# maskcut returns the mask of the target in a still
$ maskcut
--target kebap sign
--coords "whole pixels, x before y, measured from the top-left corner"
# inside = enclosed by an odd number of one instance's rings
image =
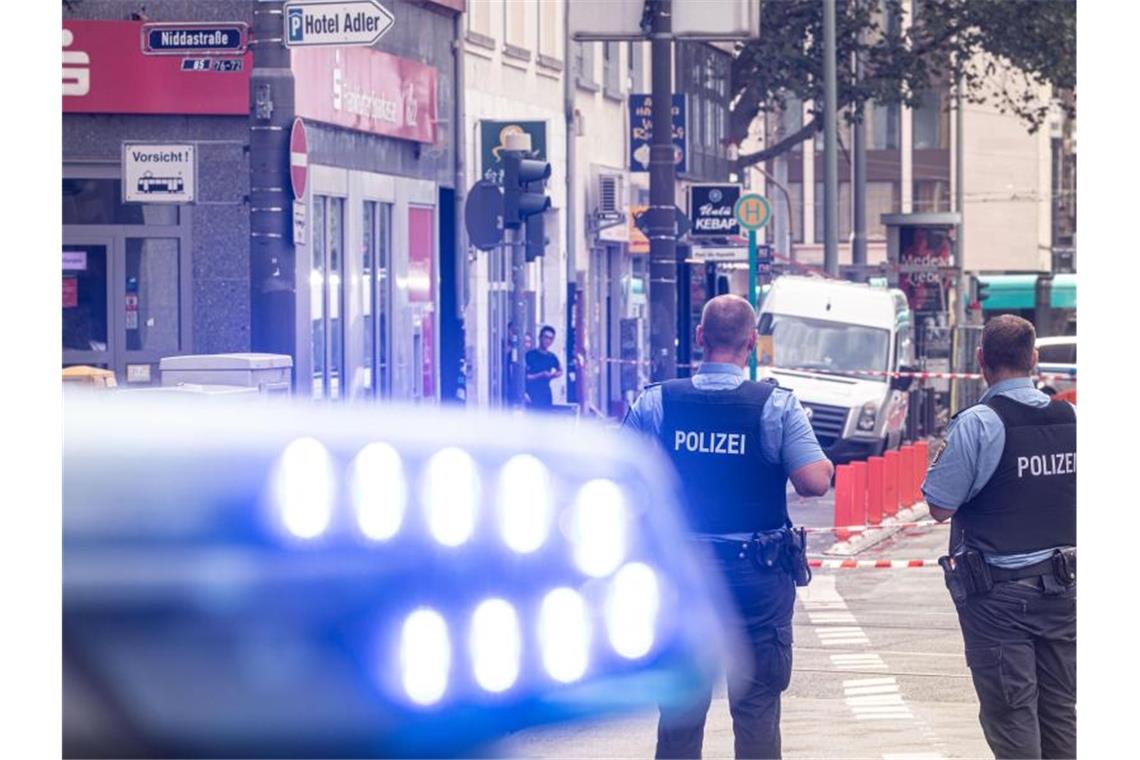
[[[735,206],[741,194],[741,186],[733,184],[690,185],[690,214],[692,222],[691,237],[725,237],[738,236],[740,232],[739,222],[735,215]]]
[[[196,154],[194,144],[175,144],[125,143],[122,148],[123,201],[141,203],[192,203],[195,199],[196,173]]]

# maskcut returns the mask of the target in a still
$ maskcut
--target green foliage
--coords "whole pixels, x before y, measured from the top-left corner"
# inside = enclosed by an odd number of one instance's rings
[[[987,102],[1022,119],[1030,133],[1040,128],[1055,105],[1075,115],[1076,53],[1076,0],[915,0],[916,10],[911,23],[903,29],[901,0],[836,0],[838,104],[848,122],[862,112],[862,105],[870,101],[917,106],[926,90],[960,79],[964,97],[973,102]],[[783,153],[822,129],[823,53],[822,0],[765,0],[761,5],[761,38],[742,45],[734,61],[730,139],[739,144],[758,115],[779,112],[790,98],[821,103],[801,129],[758,152],[740,156],[740,166],[750,165]],[[852,74],[852,62],[856,53],[863,61],[864,77],[856,83]],[[1025,76],[1003,76],[1002,65],[1011,65]],[[1052,85],[1053,98],[1042,99],[1039,92],[1042,84]]]

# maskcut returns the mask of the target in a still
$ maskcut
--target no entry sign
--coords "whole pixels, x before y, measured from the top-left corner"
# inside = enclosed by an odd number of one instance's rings
[[[304,199],[307,180],[308,150],[306,130],[302,119],[296,118],[293,123],[290,139],[290,177],[294,197],[299,200]]]

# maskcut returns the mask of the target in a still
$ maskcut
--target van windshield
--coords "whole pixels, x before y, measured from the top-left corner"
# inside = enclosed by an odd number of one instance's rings
[[[760,335],[771,335],[774,355],[772,363],[775,367],[809,369],[840,373],[868,370],[884,371],[888,369],[889,333],[886,329],[770,313],[761,315]]]

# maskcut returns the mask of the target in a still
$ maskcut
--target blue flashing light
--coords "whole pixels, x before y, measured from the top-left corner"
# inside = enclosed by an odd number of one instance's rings
[[[78,705],[87,694],[103,694],[112,704],[100,751],[156,754],[322,756],[470,754],[514,729],[684,701],[715,677],[726,647],[722,591],[686,550],[674,477],[663,455],[644,440],[589,424],[418,407],[329,407],[300,402],[178,404],[151,397],[69,394],[65,405],[63,614],[65,671],[74,663],[90,688],[64,690],[64,741],[84,755]],[[106,430],[132,430],[109,439]]]

